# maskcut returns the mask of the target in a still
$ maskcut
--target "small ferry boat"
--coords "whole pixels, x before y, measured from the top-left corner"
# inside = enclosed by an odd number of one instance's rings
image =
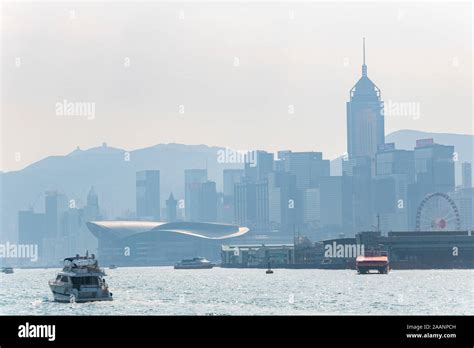
[[[11,267],[2,267],[0,271],[3,273],[7,274],[11,274],[14,273],[13,268]]]
[[[111,264],[109,267],[109,269],[115,269],[118,267],[114,264]]]
[[[63,270],[59,272],[55,280],[49,281],[49,285],[53,293],[54,300],[58,302],[77,302],[102,301],[108,301],[112,300],[112,294],[109,290],[104,278],[103,277],[107,274],[98,266],[98,262],[93,253],[90,258],[86,252],[86,256],[82,257],[78,255],[64,259],[64,265]]]
[[[195,257],[197,258],[190,259],[186,259],[179,262],[174,265],[174,269],[212,269],[215,265],[203,257]]]
[[[389,260],[387,254],[384,252],[380,253],[374,253],[367,255],[361,256],[357,256],[356,261],[356,269],[359,274],[363,274],[370,273],[370,271],[374,270],[381,274],[388,274],[389,270],[390,270],[389,265]]]

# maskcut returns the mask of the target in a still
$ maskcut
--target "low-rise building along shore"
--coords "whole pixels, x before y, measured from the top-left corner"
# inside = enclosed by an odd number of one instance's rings
[[[304,238],[295,239],[296,244],[259,244],[237,245],[222,245],[221,250],[221,262],[223,267],[264,268],[270,263],[273,268],[309,268],[332,269],[355,269],[355,261],[357,256],[362,256],[367,253],[384,252],[389,256],[391,269],[474,269],[474,233],[469,231],[416,231],[388,232],[386,236],[379,232],[368,231],[359,233],[354,237],[330,239],[314,243]]]

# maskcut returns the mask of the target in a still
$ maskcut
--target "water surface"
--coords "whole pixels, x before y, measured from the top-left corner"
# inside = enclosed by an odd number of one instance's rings
[[[396,270],[387,275],[359,275],[353,270],[308,270],[276,269],[274,274],[267,275],[263,269],[228,269],[216,268],[209,270],[175,270],[171,267],[126,267],[107,271],[107,281],[114,296],[114,301],[73,304],[55,303],[47,281],[54,278],[59,269],[16,269],[14,274],[0,274],[0,314],[17,315],[249,315],[322,315],[339,314],[343,315],[362,314],[415,315],[432,314],[454,315],[463,314],[474,315],[474,270]]]

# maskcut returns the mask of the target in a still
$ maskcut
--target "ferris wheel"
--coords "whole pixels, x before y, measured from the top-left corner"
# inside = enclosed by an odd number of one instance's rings
[[[421,202],[417,210],[416,219],[416,231],[452,231],[461,229],[461,221],[459,211],[454,201],[446,193],[433,193],[427,195]]]

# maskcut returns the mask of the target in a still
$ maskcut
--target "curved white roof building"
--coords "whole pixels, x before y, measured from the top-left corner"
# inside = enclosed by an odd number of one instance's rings
[[[228,243],[227,240],[240,237],[246,234],[249,230],[248,228],[225,224],[196,222],[173,222],[169,223],[148,221],[92,221],[87,223],[87,227],[99,241],[99,256],[102,264],[133,265],[149,265],[170,264],[183,259],[202,256],[212,260],[219,260],[221,244]]]

